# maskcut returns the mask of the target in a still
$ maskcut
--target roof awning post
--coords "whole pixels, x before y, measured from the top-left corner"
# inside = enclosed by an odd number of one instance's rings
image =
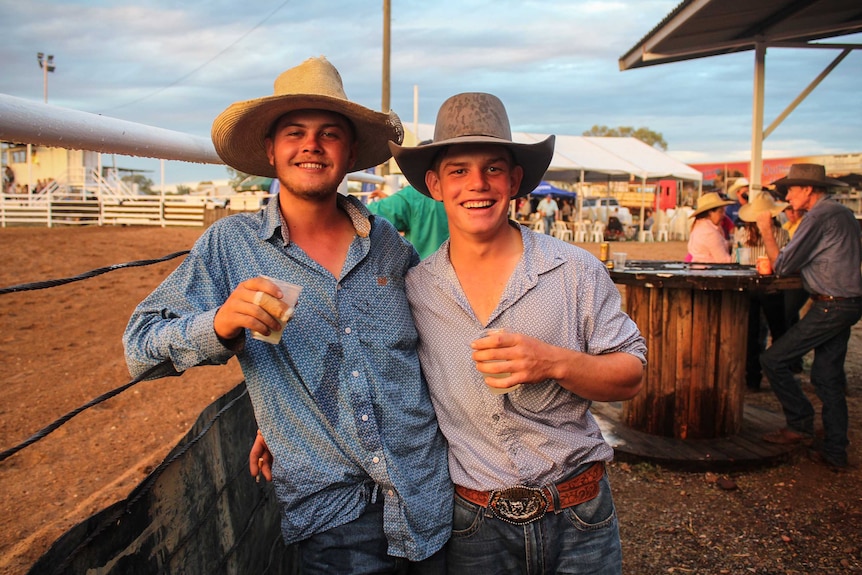
[[[757,42],[754,52],[755,54],[753,100],[751,154],[749,176],[751,191],[759,191],[761,187],[761,177],[763,134],[764,98],[765,78],[765,66],[766,44],[762,42]]]

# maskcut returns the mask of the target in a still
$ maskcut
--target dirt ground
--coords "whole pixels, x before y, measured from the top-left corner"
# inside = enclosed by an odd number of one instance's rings
[[[610,470],[621,523],[625,574],[714,573],[804,574],[862,572],[862,472],[857,468],[839,475],[800,456],[777,467],[715,475],[674,470],[645,463],[614,463]],[[62,533],[94,512],[126,496],[182,437],[204,407],[243,379],[234,360],[226,367],[195,368],[181,377],[143,383],[79,415],[42,440],[0,463],[0,574],[22,574]],[[4,371],[0,410],[0,450],[17,445],[60,416],[129,381],[120,338],[133,307],[176,266],[180,258],[156,265],[120,269],[97,277],[49,289],[0,295],[0,361]],[[200,229],[127,228],[0,228],[0,287],[70,277],[104,266],[161,257],[190,248]],[[862,326],[854,327],[847,363],[851,422],[851,463],[862,461]],[[629,259],[680,260],[686,251],[681,243],[612,243],[612,251],[627,251]],[[777,403],[768,389],[746,399],[777,410]],[[726,479],[737,489],[721,488]],[[597,244],[583,246],[597,254]]]

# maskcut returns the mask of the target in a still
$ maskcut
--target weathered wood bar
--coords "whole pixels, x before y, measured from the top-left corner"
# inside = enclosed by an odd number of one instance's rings
[[[624,271],[610,271],[614,282],[625,286],[625,310],[637,324],[647,342],[648,360],[643,389],[635,398],[623,404],[622,417],[624,423],[634,429],[651,434],[682,439],[707,439],[725,437],[738,433],[743,419],[749,292],[753,290],[774,291],[801,287],[801,280],[797,277],[759,276],[752,266],[643,261],[627,263]]]

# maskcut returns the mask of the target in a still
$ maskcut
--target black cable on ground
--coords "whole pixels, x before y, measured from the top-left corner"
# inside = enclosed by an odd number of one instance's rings
[[[103,394],[91,400],[85,404],[62,416],[21,443],[0,453],[0,462],[1,462],[30,445],[40,440],[57,429],[78,414],[90,408],[115,396],[150,376],[159,369],[163,367],[165,363],[171,363],[168,361],[164,361],[150,368],[140,375],[128,383]]]
[[[190,250],[184,250],[156,259],[144,260],[122,263],[100,268],[71,277],[67,278],[43,281],[0,288],[0,295],[11,293],[41,289],[62,285],[90,278],[112,271],[120,269],[150,265],[167,261],[188,254]]]

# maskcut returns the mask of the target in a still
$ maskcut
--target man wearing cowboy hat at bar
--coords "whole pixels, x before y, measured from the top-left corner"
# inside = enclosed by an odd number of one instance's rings
[[[402,141],[403,132],[398,116],[374,111],[347,100],[338,71],[323,57],[310,59],[276,78],[274,95],[231,105],[213,122],[212,139],[223,161],[241,172],[279,178],[279,197],[258,213],[229,216],[216,222],[203,234],[181,265],[136,309],[123,339],[131,372],[136,375],[166,359],[165,374],[174,374],[200,364],[223,364],[235,355],[241,364],[259,428],[272,455],[262,456],[262,473],[273,480],[282,511],[282,533],[286,544],[298,543],[302,573],[402,573],[436,573],[445,570],[444,545],[450,534],[452,495],[446,451],[420,371],[416,349],[417,337],[405,293],[403,275],[420,260],[416,252],[385,219],[372,217],[357,199],[336,193],[349,170],[364,170],[390,159],[388,140]],[[286,324],[288,307],[280,300],[281,290],[269,277],[303,286],[294,314]],[[248,336],[256,331],[265,336],[283,327],[284,333],[275,345]],[[249,465],[254,475],[261,471],[254,453]]]
[[[862,250],[859,225],[850,210],[829,196],[829,188],[847,185],[826,176],[824,166],[815,164],[794,164],[786,177],[773,183],[787,188],[786,199],[794,209],[807,211],[791,241],[780,250],[772,231],[771,214],[764,212],[756,219],[774,270],[777,275],[799,273],[812,301],[810,310],[761,356],[761,364],[773,390],[781,403],[788,427],[763,436],[765,441],[782,444],[811,443],[814,437],[814,409],[791,370],[792,362],[813,349],[814,359],[811,369],[811,382],[823,405],[821,414],[824,436],[810,452],[812,459],[825,464],[835,471],[848,468],[848,414],[844,365],[851,328],[862,316]]]
[[[445,204],[451,237],[440,249],[407,273],[407,291],[419,335],[419,354],[441,429],[448,440],[450,470],[456,489],[452,536],[447,549],[449,572],[471,574],[545,572],[620,573],[621,552],[616,514],[604,466],[614,455],[589,411],[590,402],[631,399],[640,388],[646,349],[636,325],[621,310],[619,294],[602,263],[582,249],[508,220],[510,200],[528,195],[540,182],[553,156],[554,136],[535,144],[513,143],[506,110],[498,97],[482,93],[462,93],[448,99],[439,110],[432,144],[410,148],[389,144],[404,175],[416,189]],[[484,336],[488,329],[505,329]]]

